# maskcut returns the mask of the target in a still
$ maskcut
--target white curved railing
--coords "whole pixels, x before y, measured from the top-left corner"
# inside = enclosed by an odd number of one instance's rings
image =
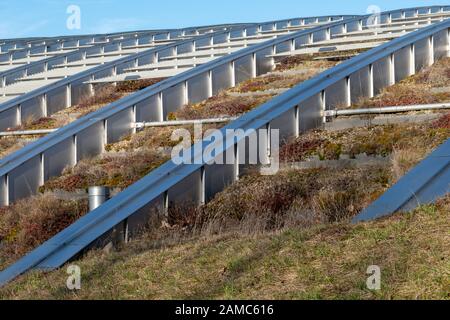
[[[90,69],[10,100],[0,105],[0,130],[4,130],[21,124],[22,120],[31,117],[38,117],[47,116],[61,109],[75,104],[83,97],[93,94],[92,85],[86,82],[120,73],[129,68],[148,64],[175,53],[183,53],[192,52],[203,46],[213,44],[226,43],[234,39],[258,34],[262,31],[287,29],[289,26],[314,24],[318,22],[325,22],[335,19],[342,19],[342,16],[299,18],[256,24],[252,24],[234,27],[229,30],[210,33],[190,39],[143,51]],[[44,63],[36,64],[32,66],[34,70],[27,72],[37,73],[50,68],[45,60]],[[52,65],[55,66],[65,62],[72,62],[64,55],[52,58]],[[87,48],[75,53],[72,59],[79,59],[83,52],[90,50],[98,51],[100,48]],[[153,37],[154,40],[167,40],[176,36],[166,34],[165,38]],[[150,39],[142,39],[142,44]],[[177,36],[182,36],[179,32]]]

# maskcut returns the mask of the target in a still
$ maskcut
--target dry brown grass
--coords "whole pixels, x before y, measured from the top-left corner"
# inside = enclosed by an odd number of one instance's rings
[[[137,239],[118,252],[106,253],[101,251],[93,252],[75,263],[82,269],[82,289],[75,293],[66,289],[67,272],[65,268],[46,274],[39,272],[31,272],[0,290],[0,298],[6,299],[237,299],[449,299],[449,268],[450,246],[449,227],[450,200],[448,196],[436,205],[423,206],[412,213],[399,215],[378,221],[356,225],[346,224],[320,225],[310,229],[291,228],[282,232],[273,232],[250,236],[232,232],[215,237],[195,238],[161,248],[155,246],[154,236],[147,234]],[[369,291],[365,284],[368,276],[366,271],[369,265],[379,265],[382,271],[382,286],[380,291]]]
[[[146,175],[154,169],[167,161],[170,158],[157,152],[149,150],[140,150],[132,152],[108,153],[92,159],[81,160],[75,167],[66,169],[61,176],[49,180],[40,188],[41,192],[56,190],[74,191],[78,189],[85,189],[91,186],[107,186],[113,188],[126,188]]]
[[[13,153],[18,150],[22,148],[33,141],[33,139],[29,139],[25,140],[19,137],[0,137],[0,158],[2,158],[8,155]]]
[[[165,79],[159,78],[161,79],[153,79],[131,80],[120,82],[115,86],[110,84],[102,85],[98,85],[95,89],[95,96],[87,96],[77,105],[70,108],[70,112],[81,112],[81,115],[85,115],[94,111],[95,111],[108,104],[118,100],[131,93],[138,91],[155,84]]]
[[[418,84],[411,84],[402,82],[386,88],[376,97],[371,99],[367,98],[363,99],[353,106],[354,108],[365,107],[375,107],[398,106],[409,105],[428,104],[432,104],[448,100],[445,94],[437,94],[432,92],[429,86]]]
[[[434,87],[445,87],[450,86],[450,58],[444,58],[437,61],[431,66],[425,69],[416,75],[414,75],[409,81],[418,84],[423,84],[428,85]]]
[[[95,95],[91,96],[85,96],[77,105],[73,106],[66,110],[66,112],[71,113],[78,113],[82,116],[86,115],[99,109],[111,103],[120,99],[126,95],[125,93],[116,91],[116,87],[112,85],[104,85],[96,87],[95,91]]]
[[[352,106],[353,108],[366,107],[381,107],[407,105],[430,104],[450,101],[450,91],[433,92],[432,88],[446,88],[450,86],[450,58],[446,58],[438,61],[433,65],[425,69],[417,74],[407,78],[400,82],[390,87],[385,88],[379,95],[373,98],[364,98]]]
[[[244,227],[244,231],[253,234],[263,233],[268,231],[301,226],[311,226],[317,224],[341,221],[353,216],[366,206],[384,191],[389,181],[389,169],[382,167],[373,167],[367,170],[359,169],[347,169],[336,172],[332,169],[308,170],[293,170],[283,171],[274,176],[262,176],[255,174],[248,175],[216,196],[210,203],[201,208],[196,228],[209,233],[216,234],[228,229]]]
[[[303,135],[297,139],[289,142],[283,146],[280,151],[280,156],[282,161],[291,162],[303,161],[313,156],[317,156],[324,160],[333,160],[338,159],[343,154],[353,157],[359,154],[389,156],[394,150],[424,155],[445,141],[450,135],[446,120],[448,116],[446,113],[440,120],[428,123],[412,124],[403,124],[379,126],[375,126],[366,128],[356,128],[340,131],[331,132],[323,131],[314,131]]]
[[[298,55],[286,57],[277,62],[276,71],[298,70],[303,69],[320,69],[329,68],[334,66],[338,63],[336,61],[320,60],[314,60],[314,58],[319,57],[323,57],[332,55],[336,55],[336,53],[333,54],[329,53],[321,53],[319,54],[308,54]]]
[[[185,106],[174,114],[170,115],[171,120],[184,119],[184,120],[199,119],[240,115],[247,112],[269,100],[274,96],[270,95],[241,97],[232,96],[222,93],[197,104]]]
[[[116,87],[116,92],[130,93],[133,92],[139,91],[165,80],[165,78],[156,78],[154,79],[129,80],[120,82],[119,82]]]
[[[69,201],[61,200],[49,195],[39,195],[25,200],[21,200],[11,206],[0,208],[0,266],[4,266],[9,263],[22,256],[47,240],[74,222],[87,212],[87,201]]]

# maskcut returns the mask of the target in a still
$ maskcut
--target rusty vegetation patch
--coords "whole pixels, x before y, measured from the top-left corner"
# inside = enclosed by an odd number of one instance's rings
[[[240,115],[247,112],[269,100],[273,97],[273,95],[253,96],[247,96],[243,97],[237,96],[232,96],[225,93],[221,93],[195,105],[184,106],[183,108],[176,112],[169,114],[169,120],[185,120],[200,119]]]
[[[75,167],[66,169],[61,176],[48,180],[40,190],[41,192],[55,190],[59,190],[74,191],[78,189],[84,189],[90,186],[106,186],[119,188],[123,189],[129,186],[169,159],[169,158],[151,150],[138,150],[140,151],[116,153],[107,153],[98,157],[81,161]]]
[[[450,101],[450,57],[436,61],[432,66],[426,68],[416,75],[411,76],[392,86],[383,89],[380,94],[373,98],[364,98],[352,106],[353,108],[370,107],[379,107],[407,105],[430,104],[445,102]]]
[[[161,77],[157,79],[127,80],[128,81],[119,82],[116,86],[108,84],[97,85],[95,89],[95,95],[91,96],[87,96],[80,101],[76,106],[70,108],[65,112],[71,112],[80,113],[80,117],[86,115],[122,98],[125,96],[153,85],[163,80]]]
[[[0,208],[0,268],[8,262],[11,262],[25,254],[74,222],[88,211],[86,200],[69,201],[57,199],[51,196],[45,195],[39,195],[25,200],[21,200],[9,207]]]
[[[379,126],[349,129],[335,132],[330,132],[318,130],[307,133],[296,139],[288,142],[281,147],[280,154],[281,161],[292,162],[303,161],[313,156],[316,156],[323,160],[334,160],[338,159],[344,154],[353,157],[360,154],[387,156],[396,150],[405,149],[419,151],[425,154],[445,141],[450,135],[450,130],[448,125],[448,121],[450,113],[446,113],[440,117],[437,121],[427,123],[411,124],[403,124]]]
[[[273,177],[263,177],[251,174],[219,194],[209,203],[198,210],[187,205],[182,208],[172,208],[169,215],[171,228],[179,228],[184,232],[195,232],[216,234],[228,228],[236,228],[247,234],[271,231],[290,226],[309,226],[316,223],[336,222],[352,216],[383,192],[396,178],[392,173],[393,168],[375,167],[370,170],[349,169],[338,172],[327,170],[292,171],[280,173]],[[170,139],[172,128],[149,128],[135,135],[125,137],[120,142],[106,146],[109,153],[90,159],[83,160],[76,167],[66,169],[61,177],[57,177],[49,181],[42,187],[41,191],[60,189],[69,191],[94,185],[102,185],[124,188],[138,180],[168,159],[163,149],[175,145]],[[336,133],[314,132],[287,144],[281,152],[283,161],[298,161],[315,154],[324,159],[336,159],[343,153],[355,154],[364,153],[385,155],[397,150],[423,149],[423,153],[408,160],[414,162],[448,136],[448,114],[431,125],[387,126]],[[41,195],[20,202],[16,205],[3,209],[5,213],[0,218],[2,244],[12,242],[0,249],[2,257],[19,255],[52,236],[86,212],[85,203],[74,201],[64,201],[52,198],[48,195]],[[188,106],[169,116],[173,119],[191,119],[238,115],[248,111],[268,100],[273,96],[235,97],[222,93],[196,105]],[[26,211],[31,212],[32,230],[37,230],[41,237],[26,229],[15,229],[19,223],[26,226]],[[296,67],[310,61],[288,62]],[[135,84],[128,84],[119,91],[126,92],[130,86],[136,88]],[[84,105],[89,108],[89,102]]]
[[[51,273],[31,272],[0,290],[0,298],[5,299],[224,299],[411,299],[449,299],[448,271],[450,252],[449,224],[450,202],[448,197],[433,205],[423,206],[412,212],[373,222],[355,225],[345,223],[322,225],[307,229],[292,227],[279,232],[250,236],[232,232],[218,236],[196,237],[176,244],[156,246],[154,237],[147,233],[131,242],[120,251],[107,254],[103,251],[91,252],[85,257],[76,262],[83,271],[83,287],[75,294],[66,288],[67,273],[65,268]],[[379,265],[382,270],[382,290],[376,291],[367,289],[366,282],[368,276],[366,272],[369,265]],[[173,234],[173,230],[167,229],[166,234]]]
[[[26,139],[26,140],[19,137],[1,137],[0,140],[0,158],[2,158],[22,148],[33,141],[33,139]]]

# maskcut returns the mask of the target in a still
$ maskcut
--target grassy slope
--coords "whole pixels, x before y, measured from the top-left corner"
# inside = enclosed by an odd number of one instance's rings
[[[0,291],[0,298],[79,299],[132,299],[136,298],[157,299],[209,299],[213,298],[226,299],[299,299],[450,299],[450,218],[450,196],[436,205],[424,206],[412,213],[370,223],[355,225],[341,224],[322,226],[307,230],[291,229],[275,234],[269,234],[252,237],[238,236],[231,234],[209,239],[198,239],[162,249],[152,249],[150,240],[140,239],[122,251],[113,253],[93,252],[78,263],[82,270],[82,290],[74,294],[65,289],[66,274],[64,269],[49,274],[31,273]],[[374,264],[382,268],[382,290],[377,292],[367,290],[365,285],[367,267]]]

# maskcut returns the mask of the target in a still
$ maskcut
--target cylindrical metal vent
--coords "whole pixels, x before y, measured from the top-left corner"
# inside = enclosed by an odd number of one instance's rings
[[[110,192],[108,187],[101,187],[96,186],[92,187],[89,187],[88,191],[89,195],[89,210],[92,211],[94,210],[100,206],[108,200],[109,200],[110,196]]]

